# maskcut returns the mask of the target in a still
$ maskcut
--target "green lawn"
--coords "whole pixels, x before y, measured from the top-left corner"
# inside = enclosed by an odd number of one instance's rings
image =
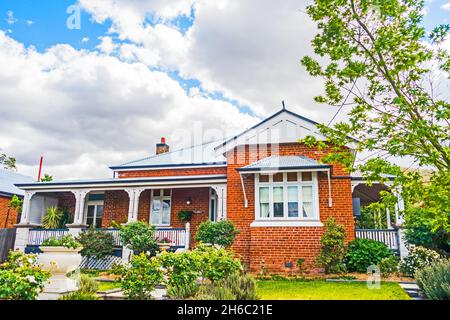
[[[258,292],[262,300],[410,300],[410,298],[402,288],[397,283],[387,282],[381,282],[381,289],[368,289],[366,282],[327,282],[323,280],[305,281],[295,281],[283,280],[275,281],[269,280],[267,281],[258,281]]]
[[[98,281],[99,286],[99,290],[97,291],[108,291],[113,289],[120,288],[121,287],[120,283],[116,282],[112,282]]]

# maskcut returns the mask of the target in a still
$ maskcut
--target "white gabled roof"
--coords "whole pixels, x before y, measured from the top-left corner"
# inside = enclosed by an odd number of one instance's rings
[[[276,144],[296,142],[308,136],[313,136],[318,140],[325,140],[325,136],[321,134],[318,128],[319,123],[309,119],[283,108],[283,109],[249,129],[218,145],[215,149],[218,154],[222,154],[231,149],[239,145],[270,144]]]

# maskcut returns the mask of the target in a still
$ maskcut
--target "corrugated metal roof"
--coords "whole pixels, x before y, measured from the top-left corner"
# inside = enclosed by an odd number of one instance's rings
[[[302,156],[272,156],[262,159],[244,167],[237,170],[246,172],[245,171],[249,172],[256,171],[271,170],[282,169],[287,170],[291,169],[326,168],[331,167],[328,165],[319,163],[318,161]]]
[[[22,183],[33,182],[33,178],[19,174],[15,172],[2,169],[0,169],[0,194],[11,195],[17,195],[24,196],[24,191],[16,187],[14,184],[18,183]]]
[[[110,167],[112,169],[121,169],[145,167],[166,167],[175,166],[198,165],[226,164],[226,158],[221,154],[217,155],[214,148],[224,140],[219,140],[193,146],[168,152],[119,165]]]

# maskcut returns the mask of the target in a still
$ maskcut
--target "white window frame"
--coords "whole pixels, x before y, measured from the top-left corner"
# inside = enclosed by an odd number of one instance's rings
[[[302,170],[304,171],[289,171],[265,173],[259,173],[255,174],[255,222],[283,222],[279,225],[289,225],[289,223],[302,222],[320,222],[311,224],[313,226],[321,226],[320,219],[319,199],[318,176],[318,172],[316,171]],[[298,203],[299,217],[288,217],[288,186],[294,186],[298,187]],[[274,217],[273,188],[279,186],[283,186],[283,210],[284,212],[283,217]],[[312,213],[312,217],[303,217],[303,199],[302,186],[312,186],[312,202],[313,208]],[[260,216],[259,187],[269,187],[269,218],[264,218]],[[287,181],[287,172],[297,172],[297,181]],[[302,172],[312,172],[312,181],[302,181]],[[279,173],[283,173],[283,182],[273,182],[273,176]],[[260,182],[260,175],[269,175],[269,182]]]
[[[213,188],[210,188],[209,195],[209,205],[208,220],[211,221],[217,221],[217,212],[218,198],[216,193]],[[212,208],[211,206],[211,202],[214,202],[214,207]],[[212,215],[214,218],[214,220],[211,220]],[[214,213],[213,210],[211,209],[214,209]]]
[[[157,224],[151,224],[155,226],[167,227],[171,225],[171,221],[172,207],[173,206],[172,199],[172,195],[173,189],[167,188],[163,188],[159,189],[152,189],[151,191],[150,206],[150,213],[149,220],[150,224],[152,223],[153,205],[153,201],[155,198],[160,200],[161,202],[161,214],[160,223],[162,219],[162,205],[164,200],[169,200],[170,202],[169,220],[168,224],[161,224],[163,223]],[[164,196],[163,194],[164,190],[170,190],[170,196]],[[154,196],[154,192],[155,190],[159,190],[160,191],[160,195],[158,196]]]
[[[84,220],[83,223],[86,224],[87,224],[88,212],[88,208],[89,206],[93,206],[95,207],[94,212],[94,219],[93,217],[94,225],[97,219],[97,207],[101,205],[102,207],[103,205],[103,215],[104,213],[104,200],[92,200],[90,201],[86,201],[84,212],[85,212],[84,216]],[[102,214],[102,218],[103,220],[103,216]]]

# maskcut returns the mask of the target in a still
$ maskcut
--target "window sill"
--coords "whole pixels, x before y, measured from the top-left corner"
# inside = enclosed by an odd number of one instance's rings
[[[311,221],[289,220],[254,220],[250,225],[250,227],[323,227],[323,223],[319,221]]]

